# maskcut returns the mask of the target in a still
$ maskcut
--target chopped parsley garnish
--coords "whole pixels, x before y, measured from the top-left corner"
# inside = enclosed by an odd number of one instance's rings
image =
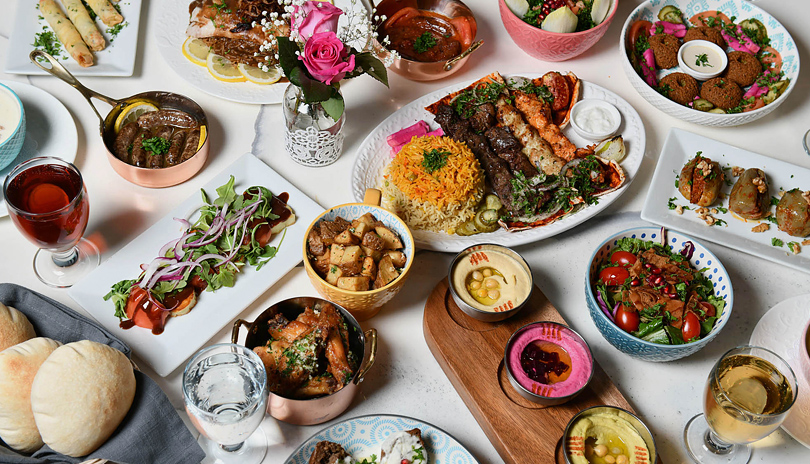
[[[575,32],[580,32],[588,30],[596,26],[592,18],[592,2],[583,2],[584,6],[577,12],[577,26]]]
[[[720,206],[716,207],[716,209],[723,214],[728,213],[728,209]]]
[[[727,225],[727,223],[725,220],[721,219],[715,219],[715,220],[712,224],[712,226],[720,226]]]
[[[512,80],[509,84],[510,89],[518,90],[528,94],[532,94],[552,105],[554,101],[554,96],[546,85],[535,85],[532,81],[528,80],[519,86],[516,81]]]
[[[146,139],[142,141],[142,147],[146,150],[151,151],[155,155],[160,155],[164,154],[168,152],[171,145],[169,141],[163,138],[159,137],[151,137],[153,138]]]
[[[447,157],[451,154],[450,152],[437,149],[432,149],[423,153],[423,157],[422,166],[428,174],[430,174],[444,167],[447,163]]]
[[[465,119],[471,117],[474,113],[477,107],[489,103],[494,103],[505,89],[507,85],[494,82],[490,82],[478,86],[472,89],[466,90],[459,94],[453,102],[453,108],[458,115]]]
[[[801,248],[801,246],[799,242],[792,241],[787,243],[787,245],[790,251],[795,254],[800,252]]]
[[[110,35],[110,42],[113,42],[114,40],[118,35],[124,27],[128,25],[128,22],[123,22],[125,23],[120,23],[112,27],[108,28],[107,28],[106,32]]]
[[[695,55],[696,59],[695,64],[697,66],[704,66],[713,67],[713,65],[709,64],[707,54],[703,53],[705,54]]]
[[[227,4],[222,0],[222,3],[218,3],[212,2],[213,7],[217,10],[217,14],[224,13],[229,14],[233,11],[229,8],[227,8]]]
[[[97,16],[95,12],[92,9],[87,3],[85,0],[82,0],[82,3],[87,11],[88,15],[89,15],[91,20],[95,20]]]
[[[776,220],[775,216],[771,215],[768,216],[763,219],[773,224],[777,224],[777,220]]]
[[[784,244],[784,242],[780,239],[774,237],[771,241],[772,245],[778,247],[782,247]]]
[[[415,53],[423,53],[432,48],[437,44],[436,40],[430,33],[426,31],[419,36],[415,41],[413,46]]]
[[[779,204],[780,199],[774,196],[772,196],[770,202],[771,205],[776,206]]]
[[[55,57],[61,53],[62,53],[61,45],[54,32],[46,30],[36,34],[34,43],[32,44],[35,48],[40,49],[49,54]]]

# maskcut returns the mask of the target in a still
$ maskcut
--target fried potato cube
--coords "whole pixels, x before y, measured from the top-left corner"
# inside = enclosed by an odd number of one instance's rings
[[[340,234],[335,237],[335,243],[343,245],[355,245],[359,243],[359,237],[355,236],[350,230],[351,228],[344,231]]]
[[[384,249],[396,250],[402,249],[403,245],[397,234],[390,229],[385,226],[380,225],[376,227],[375,226],[375,230],[380,237],[385,242]]]
[[[378,221],[377,220],[373,215],[372,213],[368,212],[367,212],[359,218],[357,220],[366,224],[372,228],[376,226]]]
[[[340,277],[337,281],[336,287],[351,291],[365,291],[369,290],[370,281],[371,279],[367,276],[353,276],[349,277]]]
[[[339,278],[343,277],[344,274],[342,269],[336,265],[332,265],[329,270],[329,271],[326,275],[326,281],[332,285],[336,285]]]
[[[381,251],[385,249],[385,242],[378,234],[375,230],[372,230],[363,235],[362,245],[377,251]]]
[[[360,219],[355,219],[351,224],[351,226],[348,230],[355,236],[359,239],[362,239],[366,232],[367,232],[373,227],[365,222],[360,221]]]
[[[382,257],[382,252],[378,250],[373,249],[363,245],[361,245],[361,249],[363,252],[367,257],[371,257],[375,262],[375,263],[379,261]]]
[[[390,256],[385,255],[380,261],[378,265],[378,272],[374,284],[374,289],[376,289],[384,287],[390,283],[398,277],[399,277],[399,273],[394,266]]]
[[[335,265],[339,265],[342,259],[345,252],[344,246],[337,244],[332,244],[331,246],[330,259],[330,263]]]
[[[339,265],[343,270],[345,275],[356,275],[361,273],[363,258],[365,257],[360,247],[355,245],[355,246],[346,247],[340,261]]]
[[[377,269],[376,263],[372,257],[368,256],[364,258],[362,265],[361,274],[370,278],[373,279],[376,277]]]
[[[386,256],[390,256],[393,264],[397,268],[403,268],[406,264],[407,258],[404,252],[396,250],[389,250],[384,253]]]

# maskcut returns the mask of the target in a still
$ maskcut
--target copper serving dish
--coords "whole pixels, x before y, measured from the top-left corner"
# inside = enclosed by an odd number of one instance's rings
[[[312,425],[326,422],[340,415],[349,407],[359,390],[359,385],[375,362],[377,347],[377,331],[373,328],[364,332],[355,318],[341,306],[316,297],[301,297],[287,299],[270,306],[251,323],[238,318],[233,324],[231,342],[237,344],[241,327],[245,326],[248,330],[243,345],[250,349],[265,345],[269,336],[267,321],[280,312],[289,320],[294,320],[305,308],[319,302],[332,304],[339,310],[350,329],[351,335],[350,346],[352,351],[358,354],[362,353],[362,359],[350,382],[341,389],[329,395],[310,399],[292,399],[270,392],[267,404],[267,411],[272,417],[285,422],[298,425]]]
[[[415,81],[430,81],[444,78],[458,71],[466,62],[471,54],[483,44],[483,40],[475,40],[477,29],[477,23],[471,10],[460,0],[382,0],[376,7],[376,15],[384,15],[388,18],[401,9],[408,7],[435,12],[443,15],[450,19],[466,17],[472,29],[471,44],[462,44],[463,51],[458,55],[445,61],[427,62],[414,61],[401,57],[397,57],[389,68],[398,74]],[[379,42],[375,46],[382,48]]]
[[[42,69],[72,86],[84,96],[100,120],[99,133],[103,141],[111,167],[122,177],[128,181],[141,186],[152,188],[161,188],[179,184],[193,177],[204,165],[208,156],[210,142],[207,130],[202,144],[194,156],[183,162],[171,167],[151,169],[133,166],[121,160],[114,155],[111,148],[115,138],[113,127],[116,119],[121,110],[134,100],[148,100],[161,108],[182,110],[197,119],[202,126],[208,127],[206,115],[199,105],[187,97],[175,93],[158,91],[143,92],[120,100],[113,99],[86,88],[52,56],[37,49],[30,54],[31,61]],[[98,110],[90,99],[95,98],[113,106],[106,117],[102,117]],[[37,60],[44,57],[52,67],[47,67]]]

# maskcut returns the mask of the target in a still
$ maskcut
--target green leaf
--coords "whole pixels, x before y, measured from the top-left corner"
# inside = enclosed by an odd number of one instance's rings
[[[330,117],[336,121],[339,120],[344,111],[344,101],[342,97],[339,93],[335,92],[335,94],[330,98],[322,102],[321,104],[325,111]]]
[[[235,179],[233,175],[231,175],[228,182],[224,185],[216,189],[216,191],[219,196],[214,202],[214,205],[221,207],[225,204],[229,204],[233,202],[236,197],[236,193],[234,189]]]
[[[703,321],[701,321],[701,336],[703,336],[707,334],[711,331],[714,326],[717,319],[717,317],[710,317],[708,318],[707,318]]]
[[[106,301],[111,299],[115,308],[115,312],[114,316],[120,318],[126,318],[126,304],[130,293],[131,287],[135,284],[136,280],[122,280],[112,286],[111,291],[104,296],[102,300]]]
[[[299,87],[304,95],[304,101],[309,104],[318,102],[322,102],[332,97],[333,91],[332,87],[323,83],[313,79],[307,75],[305,71],[299,67],[292,70],[288,77],[291,83]]]
[[[387,86],[389,85],[388,82],[387,70],[381,61],[369,52],[355,53],[355,69],[347,75],[347,78],[355,77],[365,73]],[[353,48],[351,52],[356,52]]]
[[[665,326],[665,330],[669,338],[672,345],[679,345],[687,343],[683,339],[681,330],[675,328],[671,326]]]
[[[297,68],[303,64],[295,53],[300,51],[296,43],[287,37],[275,37],[278,43],[279,63],[286,76],[292,81],[291,77],[293,70]]]

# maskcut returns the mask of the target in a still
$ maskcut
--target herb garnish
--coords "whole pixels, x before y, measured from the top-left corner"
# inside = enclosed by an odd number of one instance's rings
[[[771,241],[772,245],[778,247],[782,247],[784,244],[784,242],[780,239],[774,237]]]
[[[62,53],[61,45],[54,32],[46,30],[36,34],[34,43],[32,44],[35,48],[40,49],[53,56],[56,56]]]
[[[436,149],[435,148],[423,153],[423,157],[422,166],[428,174],[430,174],[444,167],[447,162],[447,158],[451,153],[447,151]]]
[[[419,36],[415,41],[413,46],[415,53],[423,53],[432,48],[437,44],[436,40],[430,33],[426,31]]]
[[[787,243],[787,245],[790,251],[795,254],[799,252],[801,250],[799,242],[792,241]]]
[[[553,104],[554,100],[554,96],[546,85],[535,85],[531,80],[527,80],[522,84],[518,85],[517,81],[513,80],[509,82],[509,88],[512,89],[535,95],[546,102],[546,103]]]
[[[151,137],[153,138],[146,139],[142,141],[142,147],[146,150],[151,151],[155,155],[160,155],[164,154],[168,152],[171,145],[169,141],[163,138],[159,137]]]
[[[120,23],[112,27],[108,28],[107,28],[106,32],[110,35],[110,42],[112,43],[114,40],[124,27],[128,25],[128,22],[123,22],[125,23]]]
[[[495,82],[489,82],[464,91],[457,96],[453,103],[453,108],[458,115],[465,119],[471,117],[474,113],[478,106],[495,102],[504,90],[507,85]]]
[[[703,53],[705,54],[695,55],[696,59],[695,64],[697,66],[704,66],[713,67],[713,65],[709,64],[707,54]]]

